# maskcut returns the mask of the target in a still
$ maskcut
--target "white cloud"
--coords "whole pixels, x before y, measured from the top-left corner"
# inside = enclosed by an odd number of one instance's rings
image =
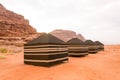
[[[25,16],[25,18],[29,19],[31,25],[36,28],[39,32],[49,32],[55,29],[67,29],[75,31],[78,33],[82,33],[85,38],[95,40],[99,40],[107,44],[120,44],[120,36],[119,38],[120,30],[120,1],[118,0],[20,0],[16,1],[6,0],[0,0],[0,1],[4,6],[13,11],[17,13],[19,13]]]

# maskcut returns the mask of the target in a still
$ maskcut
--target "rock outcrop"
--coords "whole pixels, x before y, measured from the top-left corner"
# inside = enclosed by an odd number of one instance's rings
[[[15,37],[27,35],[36,33],[36,31],[33,27],[29,25],[29,21],[25,19],[24,18],[23,16],[15,13],[11,11],[6,9],[1,3],[0,5],[0,36],[4,36],[5,38],[5,36],[10,37]]]
[[[76,38],[76,37],[83,41],[85,41],[85,38],[80,34],[76,34],[76,32],[68,30],[64,30],[59,29],[55,30],[49,33],[51,34],[66,42],[72,38]]]
[[[78,38],[83,41],[87,41],[86,40],[81,34],[77,34],[77,38]]]
[[[12,45],[19,47],[23,47],[24,44],[34,39],[43,34],[46,34],[44,33],[35,33],[37,34],[33,34],[20,37],[0,37],[0,46],[3,45],[11,46]]]

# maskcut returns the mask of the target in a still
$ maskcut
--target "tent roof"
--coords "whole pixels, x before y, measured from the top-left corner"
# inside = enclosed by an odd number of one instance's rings
[[[45,44],[65,44],[65,42],[50,34],[43,34],[37,38],[32,40],[33,41],[30,41],[24,45],[28,46],[26,45],[32,45]]]
[[[93,42],[97,45],[105,45],[99,41],[98,41]]]
[[[87,45],[95,45],[95,43],[91,40],[86,40],[85,43]]]
[[[66,42],[68,44],[79,44],[77,45],[81,44],[79,45],[84,45],[84,42],[77,38],[73,38]]]

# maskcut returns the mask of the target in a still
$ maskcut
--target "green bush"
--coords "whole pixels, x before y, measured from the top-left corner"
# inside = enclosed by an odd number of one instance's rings
[[[8,50],[5,48],[0,48],[0,52],[3,53],[7,53]]]

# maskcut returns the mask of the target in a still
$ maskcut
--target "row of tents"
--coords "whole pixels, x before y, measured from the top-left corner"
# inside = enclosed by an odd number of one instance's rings
[[[104,46],[101,42],[97,41],[94,42],[90,40],[87,40],[84,42],[77,38],[73,38],[70,40],[66,42],[65,42],[50,34],[43,34],[37,38],[32,40],[33,41],[30,41],[24,45],[24,63],[27,64],[35,65],[40,66],[50,66],[66,61],[68,61],[68,56],[84,56],[89,54],[90,53],[98,53],[96,52],[104,50]]]

